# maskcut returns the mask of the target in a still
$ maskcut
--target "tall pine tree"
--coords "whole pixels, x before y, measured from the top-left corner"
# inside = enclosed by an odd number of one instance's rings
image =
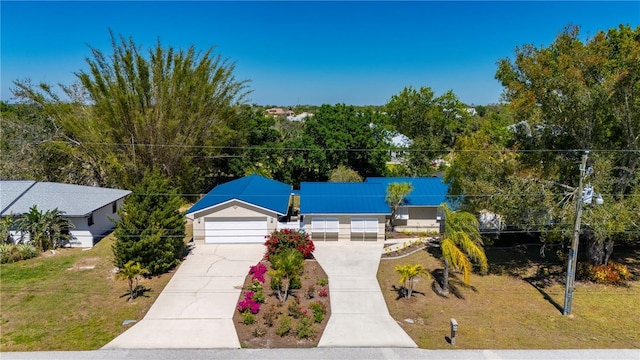
[[[133,190],[133,194],[126,199],[123,207],[118,213],[121,219],[116,222],[115,241],[113,248],[115,266],[121,268],[129,261],[138,262],[153,275],[166,272],[178,264],[184,255],[185,222],[183,213],[179,209],[181,205],[181,199],[174,189],[170,187],[168,179],[162,177],[157,170],[146,174],[140,184]]]

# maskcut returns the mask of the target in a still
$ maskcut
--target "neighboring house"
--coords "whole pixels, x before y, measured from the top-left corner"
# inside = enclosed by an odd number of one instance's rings
[[[352,241],[385,241],[385,222],[391,211],[385,200],[385,190],[380,183],[342,183],[302,182],[300,189],[300,213],[303,217],[303,229],[310,234],[313,241],[334,241],[348,243]]]
[[[282,108],[271,108],[266,110],[267,116],[275,116],[273,117],[282,116],[293,116],[294,114],[295,113],[291,110],[285,110]]]
[[[218,185],[190,208],[187,212],[186,217],[193,221],[194,239],[208,244],[231,243],[264,243],[267,235],[278,228],[278,217],[287,215],[289,210],[292,191],[292,186],[284,183],[262,177],[258,175],[252,175]]]
[[[305,112],[300,113],[302,114],[294,115],[293,114],[288,116],[287,115],[287,120],[292,121],[303,121],[308,118],[312,117],[315,115],[313,113]]]
[[[70,232],[70,245],[76,247],[92,247],[108,232],[114,228],[114,221],[120,220],[116,210],[123,206],[124,199],[131,191],[116,189],[47,182],[23,181],[0,181],[0,217],[13,216],[20,216],[28,212],[35,205],[39,211],[45,211],[57,209],[75,226]]]
[[[390,150],[390,160],[387,164],[400,164],[404,163],[406,154],[405,148],[406,149],[410,148],[413,143],[413,141],[406,136],[400,133],[395,133],[391,138],[391,142],[392,150]]]
[[[446,201],[446,195],[449,187],[444,183],[442,178],[434,177],[420,177],[416,178],[406,177],[391,178],[375,177],[365,179],[365,183],[376,183],[381,185],[383,189],[382,191],[386,196],[386,190],[389,184],[394,183],[410,183],[414,189],[407,195],[396,214],[395,227],[395,231],[439,231],[440,227],[438,207]]]

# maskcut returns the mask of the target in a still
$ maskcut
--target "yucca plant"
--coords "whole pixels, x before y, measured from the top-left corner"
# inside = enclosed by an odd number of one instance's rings
[[[9,262],[10,255],[14,245],[5,243],[0,243],[0,263],[5,263]]]
[[[21,255],[24,260],[36,257],[38,255],[38,251],[33,245],[27,244],[19,244],[17,245],[16,246],[17,250]]]

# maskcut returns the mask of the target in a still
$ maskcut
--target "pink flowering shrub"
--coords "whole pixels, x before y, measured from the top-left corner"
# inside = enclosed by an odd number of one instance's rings
[[[275,231],[268,236],[265,245],[267,248],[265,258],[269,261],[271,256],[278,253],[286,248],[290,248],[298,250],[305,259],[311,258],[312,254],[315,249],[315,246],[307,233],[303,231],[287,229]]]
[[[250,266],[249,274],[253,275],[251,279],[252,281],[257,280],[261,283],[264,283],[265,281],[264,275],[267,271],[267,267],[263,264],[259,262],[259,263],[254,266]]]
[[[237,305],[237,308],[240,313],[243,313],[248,310],[253,314],[257,314],[259,312],[261,304],[253,298],[255,293],[252,291],[247,291],[243,300],[239,301]]]

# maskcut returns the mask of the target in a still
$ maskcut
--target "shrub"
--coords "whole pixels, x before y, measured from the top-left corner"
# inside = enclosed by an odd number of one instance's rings
[[[296,329],[296,334],[298,339],[309,338],[315,336],[316,329],[313,322],[309,316],[303,316],[297,324]]]
[[[10,255],[13,247],[13,245],[4,243],[0,243],[0,263],[5,263],[9,262]]]
[[[254,266],[250,266],[250,269],[249,274],[252,275],[252,280],[253,282],[257,281],[260,283],[264,283],[265,281],[264,275],[267,271],[267,267],[262,263],[259,263]]]
[[[253,313],[249,310],[246,310],[241,313],[241,315],[243,320],[243,324],[248,325],[250,325],[254,323],[255,321],[255,317]]]
[[[257,314],[260,309],[260,303],[253,298],[255,293],[251,291],[247,291],[245,294],[244,299],[238,302],[237,307],[238,311],[244,314],[246,311],[250,311],[253,314]]]
[[[308,234],[303,231],[285,229],[281,230],[275,231],[270,234],[265,244],[267,248],[265,256],[266,260],[270,260],[272,255],[276,254],[287,248],[299,250],[298,251],[302,254],[303,258],[310,258],[315,248],[313,243]]]
[[[288,334],[291,329],[292,322],[290,317],[288,316],[284,316],[282,317],[281,317],[277,327],[276,330],[276,334],[281,337],[286,336],[284,335]]]
[[[319,278],[318,280],[317,278],[316,284],[320,286],[324,286],[328,284],[328,279],[324,278]]]
[[[28,259],[36,257],[39,254],[38,249],[32,245],[28,244],[20,244],[16,246],[17,250],[21,255],[23,259]]]
[[[625,281],[631,278],[631,275],[627,267],[624,265],[612,262],[608,262],[610,264],[594,266],[587,264],[580,264],[578,271],[580,278],[602,284],[619,285],[623,285]]]
[[[299,299],[295,299],[294,301],[289,302],[288,309],[288,315],[296,319],[307,315],[307,311],[300,306],[300,304]]]
[[[328,291],[326,287],[323,287],[319,292],[319,296],[322,297],[328,297]]]
[[[264,319],[265,323],[268,327],[272,327],[275,323],[275,322],[278,317],[282,312],[280,311],[279,306],[274,305],[276,304],[271,304],[267,310],[264,314]]]
[[[325,316],[327,312],[327,307],[325,303],[321,301],[314,301],[316,302],[311,303],[310,308],[312,311],[314,315],[314,321],[317,323],[321,323]]]
[[[282,287],[282,281],[281,277],[276,276],[272,276],[270,280],[270,289],[275,291],[279,291]]]
[[[254,329],[252,334],[256,337],[261,337],[267,334],[267,329],[260,325],[257,325]]]
[[[306,295],[307,298],[309,299],[313,299],[315,296],[315,287],[312,285],[310,285],[307,290]]]
[[[302,288],[302,284],[301,280],[299,276],[294,276],[290,279],[290,283],[289,288],[292,289],[300,289]]]

